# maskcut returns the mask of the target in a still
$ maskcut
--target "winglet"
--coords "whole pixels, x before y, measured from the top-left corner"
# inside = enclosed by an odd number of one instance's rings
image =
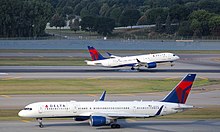
[[[189,94],[194,81],[196,76],[196,74],[189,74],[187,75],[186,75],[172,91],[162,100],[162,102],[166,102],[177,103],[185,104],[186,101]]]
[[[88,46],[88,49],[91,57],[93,61],[96,60],[100,60],[107,59],[103,57],[98,51],[99,50],[97,50],[93,47],[92,46]]]
[[[105,99],[106,91],[103,91],[102,95],[100,97],[99,101],[104,101]]]
[[[111,53],[107,52],[105,53],[109,54],[107,55],[111,57],[113,55]]]

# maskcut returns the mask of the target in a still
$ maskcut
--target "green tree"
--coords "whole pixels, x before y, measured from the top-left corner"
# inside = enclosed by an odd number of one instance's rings
[[[190,11],[186,6],[177,4],[177,5],[172,6],[169,10],[169,15],[170,13],[171,20],[177,20],[178,24],[179,23],[183,20],[187,20],[188,18],[189,13],[190,15]]]
[[[115,26],[115,20],[110,18],[102,17],[100,17],[96,19],[96,23],[95,30],[96,30],[98,34],[100,34],[104,36],[110,35],[112,32]]]
[[[120,7],[115,7],[117,8],[113,8],[110,13],[110,18],[113,18],[114,19],[116,23],[118,23],[120,15],[121,15],[122,11]]]
[[[168,13],[166,20],[165,27],[166,29],[166,33],[171,34],[172,31],[171,26],[171,19],[169,14]]]
[[[100,15],[102,16],[106,16],[107,12],[110,8],[107,3],[104,3],[101,7],[100,11],[99,12]]]
[[[160,16],[158,16],[156,20],[156,29],[154,29],[158,32],[162,32],[162,21]]]
[[[80,14],[81,18],[88,16],[90,16],[90,12],[89,11],[86,7],[84,8],[80,11]]]
[[[131,28],[134,24],[135,26],[138,20],[141,16],[140,12],[137,10],[125,10],[121,15],[119,21],[122,26],[131,26]]]
[[[218,15],[211,17],[209,21],[209,24],[210,30],[212,34],[213,35],[220,36],[220,16]]]
[[[156,19],[160,16],[162,24],[163,23],[165,23],[166,18],[168,14],[168,9],[164,8],[151,8],[153,9],[149,9],[145,14],[147,18],[147,20],[146,24],[155,24],[156,23]]]
[[[181,22],[181,23],[178,30],[178,35],[186,37],[188,36],[192,36],[193,34],[193,32],[190,27],[190,22],[188,21],[185,21]]]
[[[142,15],[144,16],[140,17],[137,23],[137,25],[143,25],[147,24],[147,16],[146,15]]]
[[[80,24],[79,19],[74,19],[73,23],[71,19],[70,24],[70,29],[76,32],[77,31],[81,28],[79,28]]]
[[[94,31],[95,30],[96,22],[96,18],[92,16],[85,16],[87,17],[83,17],[80,23],[81,27],[82,30],[87,31]]]
[[[50,22],[50,26],[52,27],[54,26],[57,27],[55,28],[60,27],[60,28],[66,26],[66,22],[64,18],[58,14],[55,14],[52,18]]]
[[[45,32],[44,32],[46,25],[50,18],[52,13],[52,6],[48,3],[43,0],[28,0],[30,1],[24,0],[18,0],[20,1],[12,0],[1,0],[0,3],[0,31],[0,36],[3,37],[23,37],[40,36],[45,35]]]
[[[201,10],[197,10],[199,11],[195,11],[190,14],[189,19],[191,23],[191,25],[190,26],[194,33],[194,35],[198,36],[205,35],[209,35],[210,33],[209,24],[209,20],[213,15],[214,17],[214,14],[207,12],[209,11]]]

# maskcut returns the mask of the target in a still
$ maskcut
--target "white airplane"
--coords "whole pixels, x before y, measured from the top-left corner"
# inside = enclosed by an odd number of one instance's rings
[[[139,69],[142,66],[144,66],[148,68],[155,68],[157,67],[157,63],[161,63],[170,62],[172,67],[174,61],[179,59],[180,58],[176,55],[172,53],[166,53],[148,54],[144,55],[130,56],[122,57],[113,55],[107,52],[107,53],[110,57],[111,58],[106,58],[104,57],[93,47],[88,46],[88,50],[89,50],[92,61],[85,60],[85,63],[86,61],[87,65],[98,66],[114,68],[119,67],[123,67],[127,66],[131,67],[131,70],[134,70],[135,68]]]
[[[21,117],[32,118],[36,118],[39,122],[39,127],[43,127],[42,118],[72,118],[76,121],[83,121],[88,120],[91,126],[111,126],[111,128],[120,128],[120,125],[116,123],[118,119],[133,118],[147,118],[160,116],[177,113],[182,111],[186,109],[193,108],[193,106],[184,104],[186,101],[196,75],[197,74],[189,74],[179,82],[179,83],[163,100],[159,101],[104,101],[104,96],[105,92],[100,98],[101,101],[95,101],[79,102],[75,101],[63,102],[41,102],[33,103],[28,105],[22,110],[17,114]]]

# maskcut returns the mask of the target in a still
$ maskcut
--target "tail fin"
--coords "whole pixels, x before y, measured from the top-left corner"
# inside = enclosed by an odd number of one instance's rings
[[[193,82],[196,76],[196,74],[189,74],[184,78],[183,78],[175,88],[161,101],[164,102],[179,103],[185,104],[186,101],[189,93],[190,93],[191,88],[193,84]]]
[[[90,55],[93,61],[96,60],[100,60],[107,59],[103,57],[95,48],[91,46],[92,47],[88,46],[88,49],[90,53]]]

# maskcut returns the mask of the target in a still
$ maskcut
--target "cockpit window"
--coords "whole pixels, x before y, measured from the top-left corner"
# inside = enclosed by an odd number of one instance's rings
[[[24,110],[32,110],[32,108],[24,108]]]
[[[174,53],[173,56],[176,56]]]

